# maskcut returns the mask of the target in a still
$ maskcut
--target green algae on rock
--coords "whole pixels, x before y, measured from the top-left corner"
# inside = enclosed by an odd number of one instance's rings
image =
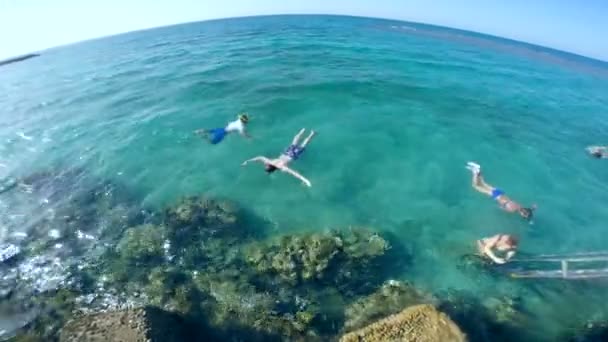
[[[163,227],[148,224],[140,226],[133,227],[126,230],[123,237],[118,244],[116,249],[121,259],[134,266],[153,265],[162,262],[164,254],[163,244],[165,240]]]
[[[314,306],[308,305],[297,308],[281,309],[284,304],[278,294],[260,290],[249,282],[249,277],[228,272],[222,272],[221,274],[199,273],[193,277],[194,282],[199,290],[207,295],[207,300],[201,302],[202,311],[210,326],[219,330],[229,331],[239,327],[246,327],[259,334],[281,336],[294,340],[306,337],[310,338],[317,336],[311,324],[317,313]],[[290,296],[294,295],[290,291]]]
[[[218,200],[200,196],[193,196],[180,199],[176,204],[165,209],[164,221],[167,226],[176,229],[174,238],[178,238],[180,233],[189,234],[204,234],[208,235],[223,234],[235,234],[234,229],[238,222],[240,209],[234,202],[223,200]],[[196,228],[199,231],[191,231]]]
[[[338,282],[346,283],[359,278],[366,268],[378,258],[382,256],[389,247],[387,242],[380,236],[364,230],[350,230],[346,232],[315,233],[286,235],[266,241],[253,243],[245,248],[244,255],[246,262],[258,272],[278,275],[280,279],[290,284],[295,285],[313,281],[317,281],[333,283]]]
[[[60,329],[62,324],[72,316],[72,313],[76,306],[76,300],[77,292],[66,289],[46,292],[32,299],[35,309],[31,309],[31,312],[36,311],[37,315],[32,315],[36,318],[15,336],[15,341],[49,341],[55,338]]]

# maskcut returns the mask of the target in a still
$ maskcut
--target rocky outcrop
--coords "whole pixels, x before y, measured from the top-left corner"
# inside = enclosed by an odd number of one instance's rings
[[[457,342],[466,341],[466,337],[449,317],[435,309],[432,305],[416,305],[408,308],[397,314],[388,317],[374,323],[366,327],[347,334],[341,337],[340,342],[358,342],[365,341],[374,342],[387,341],[446,342]]]
[[[39,54],[28,54],[24,55],[7,59],[3,60],[0,60],[0,66],[23,61],[28,59],[40,56]]]
[[[64,342],[98,342],[112,341],[135,342],[172,342],[192,340],[186,334],[185,325],[179,316],[151,307],[137,309],[87,315],[72,319],[65,324],[61,331],[59,341]]]
[[[394,280],[390,280],[386,282],[370,295],[361,298],[352,303],[345,308],[345,316],[344,331],[350,331],[361,328],[387,316],[400,312],[405,308],[415,305],[432,303],[433,299],[428,295],[418,291],[415,287],[408,283]]]

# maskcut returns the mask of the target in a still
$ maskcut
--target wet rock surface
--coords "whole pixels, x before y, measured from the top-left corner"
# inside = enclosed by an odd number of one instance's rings
[[[388,341],[407,341],[430,342],[461,342],[467,340],[465,336],[454,322],[445,314],[439,311],[431,305],[420,305],[407,308],[399,313],[380,320],[363,328],[347,334],[340,338],[340,342],[351,342],[368,341],[373,342]]]
[[[349,331],[363,327],[377,320],[399,312],[405,308],[413,305],[425,303],[432,303],[434,300],[430,295],[422,293],[408,283],[394,280],[390,280],[381,285],[376,291],[369,295],[356,300],[345,308],[345,316],[344,331]]]
[[[64,342],[101,342],[112,341],[135,342],[178,342],[196,339],[196,336],[189,336],[189,331],[184,320],[177,315],[152,307],[88,315],[71,319],[61,330],[59,341]]]

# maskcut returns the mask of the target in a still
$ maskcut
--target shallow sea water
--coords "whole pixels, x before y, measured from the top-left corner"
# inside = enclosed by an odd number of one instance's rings
[[[564,328],[592,319],[607,319],[605,281],[582,282],[514,280],[459,269],[461,255],[474,252],[474,240],[498,233],[518,234],[523,252],[535,254],[606,250],[608,163],[585,156],[584,146],[604,143],[608,128],[608,64],[534,46],[456,30],[383,20],[324,16],[278,16],[204,22],[131,33],[46,51],[39,57],[0,69],[0,175],[7,177],[26,175],[53,165],[78,166],[99,177],[121,183],[137,194],[143,205],[158,209],[184,195],[203,193],[236,201],[273,224],[275,233],[361,226],[393,234],[412,254],[411,266],[401,277],[432,293],[457,288],[474,292],[481,298],[512,294],[523,296],[530,315],[528,327],[538,332],[538,338],[550,340]],[[266,175],[260,165],[239,166],[243,160],[259,155],[273,157],[287,147],[295,133],[302,127],[319,132],[302,157],[292,166],[312,181],[312,189],[283,174]],[[539,205],[533,225],[499,210],[492,200],[472,190],[470,172],[463,167],[470,159],[482,164],[486,180],[524,204]],[[233,135],[214,147],[192,134],[195,129],[221,127],[241,111],[250,112],[252,141]],[[2,215],[23,214],[23,208],[8,207]],[[3,224],[3,236],[22,228]]]

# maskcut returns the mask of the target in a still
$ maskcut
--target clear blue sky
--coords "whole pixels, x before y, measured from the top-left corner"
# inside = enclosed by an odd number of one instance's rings
[[[74,42],[129,31],[184,22],[218,18],[264,14],[311,13],[345,14],[399,19],[477,31],[546,46],[608,61],[608,0],[297,0],[91,0],[0,0],[0,58],[11,56]]]

